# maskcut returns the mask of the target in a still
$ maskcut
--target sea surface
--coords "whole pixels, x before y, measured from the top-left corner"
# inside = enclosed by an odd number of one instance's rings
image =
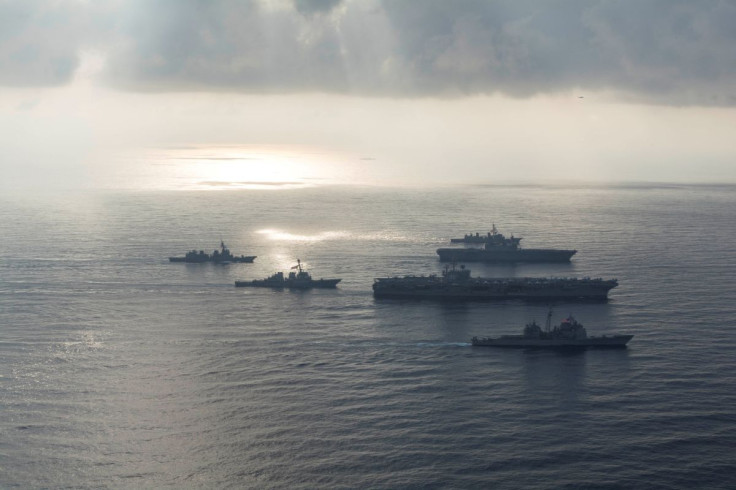
[[[645,489],[736,488],[736,186],[641,185],[605,186],[465,186],[434,188],[323,186],[282,190],[94,192],[1,195],[0,200],[0,488],[638,488]],[[499,266],[469,265],[474,276],[561,276],[618,278],[607,303],[560,303],[552,305],[555,322],[572,312],[591,334],[634,333],[627,350],[565,352],[470,347],[471,336],[517,333],[532,319],[543,323],[548,306],[517,301],[457,302],[374,300],[371,287],[374,277],[441,272],[435,249],[468,232],[487,232],[494,223],[502,233],[523,237],[522,246],[578,249],[570,264]],[[233,287],[234,280],[262,278],[295,265],[300,258],[315,277],[342,277],[338,289],[294,292]],[[256,263],[223,265],[170,263],[167,258],[194,249],[214,250],[222,238],[235,254],[257,255]]]

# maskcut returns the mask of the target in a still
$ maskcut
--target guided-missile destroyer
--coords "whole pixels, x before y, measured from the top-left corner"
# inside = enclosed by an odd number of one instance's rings
[[[234,256],[221,239],[220,250],[214,250],[212,254],[208,254],[201,250],[198,252],[194,250],[187,252],[184,257],[169,257],[169,262],[203,263],[209,262],[225,264],[233,262],[240,263],[252,263],[257,256],[246,256],[242,255],[238,256]]]
[[[342,279],[313,279],[309,273],[304,270],[300,260],[297,258],[297,265],[291,268],[298,270],[289,272],[288,276],[284,276],[283,272],[278,272],[264,279],[248,281],[235,281],[235,287],[262,287],[278,289],[302,289],[325,288],[334,288]]]

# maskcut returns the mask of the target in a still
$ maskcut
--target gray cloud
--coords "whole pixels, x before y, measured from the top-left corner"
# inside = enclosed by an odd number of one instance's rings
[[[92,46],[107,52],[106,80],[115,86],[137,90],[221,90],[289,93],[307,91],[405,97],[424,96],[456,97],[471,94],[501,93],[519,97],[570,90],[610,90],[632,99],[669,104],[736,105],[736,3],[713,0],[663,0],[631,1],[551,0],[542,2],[519,0],[385,0],[204,1],[186,0],[99,3],[57,2],[4,3],[0,8],[0,83],[6,85],[52,85],[66,83],[75,71],[79,50]]]
[[[0,81],[3,85],[32,86],[56,85],[68,82],[73,74],[78,64],[77,49],[80,41],[74,30],[73,9],[68,5],[48,5],[41,9],[32,2],[1,2],[0,7]]]
[[[651,1],[643,2],[618,1],[592,2],[588,0],[533,2],[513,1],[462,1],[463,9],[455,9],[456,2],[422,1],[422,9],[408,1],[385,2],[386,13],[392,24],[392,32],[401,33],[394,51],[411,74],[413,88],[429,92],[447,92],[473,93],[498,91],[520,96],[573,88],[618,90],[647,99],[672,103],[732,103],[736,78],[736,51],[733,47],[736,33],[736,4],[715,1]]]
[[[125,41],[109,51],[107,78],[111,83],[136,90],[229,90],[263,92],[293,92],[306,90],[340,92],[348,90],[340,59],[340,44],[332,20],[323,15],[303,16],[293,8],[275,8],[258,1],[221,0],[214,2],[139,2],[120,26],[120,35]],[[310,13],[327,13],[325,4],[313,3]]]

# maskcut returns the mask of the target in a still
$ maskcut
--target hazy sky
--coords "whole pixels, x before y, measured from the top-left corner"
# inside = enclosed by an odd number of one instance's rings
[[[736,2],[685,0],[638,1],[284,0],[234,1],[0,0],[0,138],[3,187],[49,184],[114,185],[189,173],[200,181],[296,181],[307,179],[359,182],[478,183],[545,180],[713,182],[736,182]]]

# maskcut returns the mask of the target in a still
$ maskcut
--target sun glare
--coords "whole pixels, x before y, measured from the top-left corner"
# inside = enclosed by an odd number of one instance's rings
[[[280,230],[274,229],[263,229],[256,232],[265,235],[269,240],[282,241],[305,242],[318,242],[322,241],[340,239],[348,237],[350,233],[343,231],[328,231],[322,232],[312,235],[306,235],[294,234]]]
[[[278,190],[300,188],[318,185],[343,183],[347,181],[341,155],[309,148],[252,146],[187,146],[150,150],[142,160],[148,168],[149,187],[186,190],[221,190],[244,189]]]

